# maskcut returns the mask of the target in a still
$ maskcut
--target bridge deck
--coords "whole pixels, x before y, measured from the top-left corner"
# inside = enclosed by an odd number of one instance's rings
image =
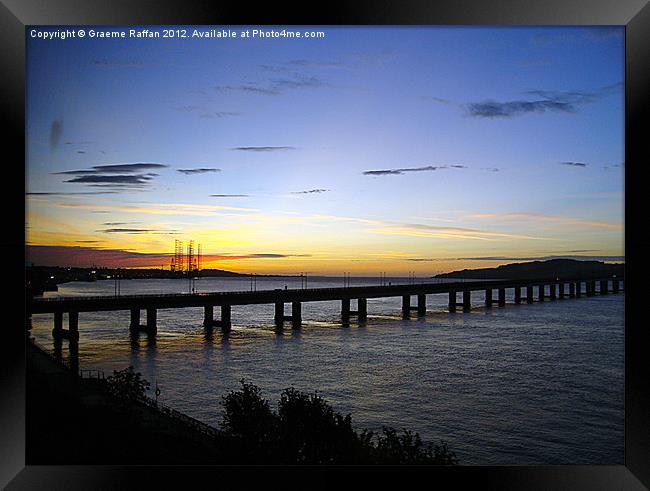
[[[597,281],[623,280],[619,278],[590,278],[588,279],[537,280],[485,280],[380,286],[362,286],[352,287],[273,290],[229,292],[162,294],[77,297],[32,298],[27,301],[27,312],[31,314],[69,312],[110,311],[136,309],[155,309],[215,306],[222,306],[299,302],[328,301],[362,298],[377,298],[424,294],[438,294],[459,291],[471,291],[502,288],[512,288],[584,281]]]

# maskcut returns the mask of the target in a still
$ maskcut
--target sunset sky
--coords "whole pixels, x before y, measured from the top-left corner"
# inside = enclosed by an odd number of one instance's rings
[[[620,262],[624,255],[624,32],[622,27],[564,28],[403,27],[397,28],[290,27],[292,31],[324,31],[324,39],[128,39],[40,39],[27,36],[27,96],[26,229],[28,261],[49,265],[168,268],[175,239],[203,244],[204,266],[241,272],[373,275],[425,275],[532,259],[569,256]],[[58,30],[50,25],[38,32]]]

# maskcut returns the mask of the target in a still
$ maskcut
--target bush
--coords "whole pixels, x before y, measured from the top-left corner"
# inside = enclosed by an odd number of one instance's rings
[[[112,376],[107,377],[106,381],[109,392],[114,396],[120,399],[143,399],[146,395],[146,391],[149,390],[150,383],[142,377],[140,372],[135,372],[133,365],[127,368],[119,371],[114,370]]]
[[[256,462],[294,464],[421,464],[454,465],[458,463],[454,453],[449,450],[445,442],[438,446],[422,442],[419,434],[406,430],[399,434],[393,428],[385,427],[379,436],[368,430],[358,432],[353,429],[350,415],[344,416],[337,412],[317,393],[308,394],[289,387],[282,392],[276,414],[270,407],[269,402],[261,397],[259,388],[242,380],[242,391],[232,391],[223,398],[224,413],[221,427],[233,444],[233,449],[245,463]]]
[[[271,409],[268,401],[263,399],[260,395],[260,389],[252,384],[248,384],[242,378],[240,382],[242,386],[242,391],[232,391],[221,399],[224,409],[221,425],[222,430],[228,435],[236,438],[243,444],[242,448],[247,457],[257,460],[263,457],[275,458],[274,443],[277,439],[276,433],[277,425],[277,418]]]

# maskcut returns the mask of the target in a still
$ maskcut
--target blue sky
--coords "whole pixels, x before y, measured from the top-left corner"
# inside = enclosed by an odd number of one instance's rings
[[[323,39],[40,39],[27,36],[27,168],[28,242],[37,260],[101,263],[111,250],[113,265],[159,265],[175,239],[200,241],[212,266],[246,272],[317,273],[432,272],[500,263],[477,258],[569,256],[616,258],[623,256],[624,84],[624,28],[434,27],[287,28],[294,31],[325,31]]]

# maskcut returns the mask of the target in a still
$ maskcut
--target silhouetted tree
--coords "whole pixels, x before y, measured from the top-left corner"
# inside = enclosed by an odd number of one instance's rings
[[[109,392],[114,396],[120,399],[140,399],[146,397],[146,391],[150,388],[150,383],[142,377],[141,372],[135,372],[133,365],[120,371],[114,370],[112,376],[107,377],[106,381]]]
[[[224,413],[221,425],[230,446],[231,456],[236,453],[243,463],[326,464],[425,464],[454,465],[458,463],[454,453],[449,450],[446,443],[442,442],[439,446],[422,442],[419,434],[406,430],[399,434],[392,428],[384,427],[382,433],[377,435],[367,429],[357,433],[352,427],[350,415],[344,416],[337,412],[317,393],[305,393],[289,387],[282,392],[276,414],[270,407],[269,402],[261,397],[259,388],[241,379],[242,391],[232,391],[223,398]]]
[[[277,441],[277,417],[271,409],[268,401],[261,397],[259,388],[252,384],[247,383],[242,378],[240,382],[242,386],[242,391],[232,391],[221,399],[224,407],[223,418],[220,426],[227,435],[235,438],[235,445],[240,446],[240,450],[249,458],[255,461],[265,458],[274,460],[278,458],[275,448]]]

